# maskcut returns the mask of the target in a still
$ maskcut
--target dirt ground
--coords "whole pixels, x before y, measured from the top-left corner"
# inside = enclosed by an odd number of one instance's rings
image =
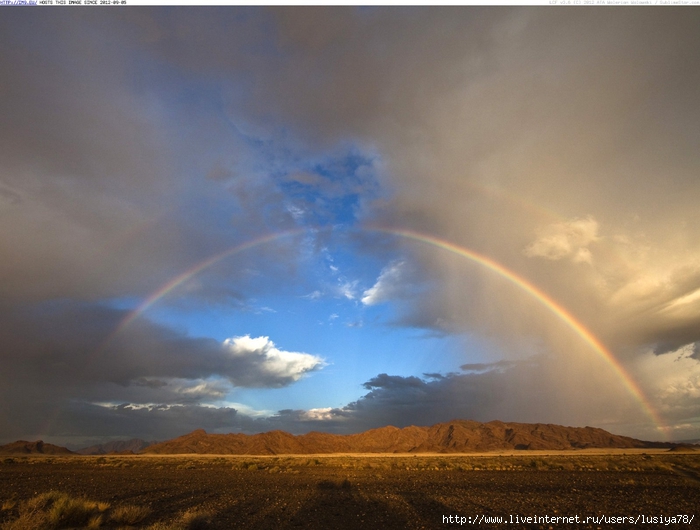
[[[463,517],[500,516],[513,523],[508,528],[628,528],[630,524],[524,524],[521,518],[531,516],[652,516],[694,515],[692,524],[637,524],[634,528],[700,528],[700,454],[562,455],[523,455],[513,456],[477,456],[333,457],[213,457],[191,456],[167,457],[126,456],[86,457],[0,457],[0,502],[4,504],[0,522],[14,516],[9,506],[47,491],[56,490],[115,505],[126,504],[150,507],[151,513],[140,527],[170,520],[193,507],[212,514],[212,528],[274,529],[293,528],[432,528],[461,525],[444,523],[450,515]],[[480,528],[496,528],[504,526],[481,522]]]

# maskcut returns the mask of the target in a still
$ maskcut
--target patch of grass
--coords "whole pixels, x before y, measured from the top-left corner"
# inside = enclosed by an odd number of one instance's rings
[[[211,526],[211,513],[194,509],[189,509],[181,514],[175,521],[167,523],[161,522],[149,526],[147,530],[208,530]]]
[[[119,506],[110,510],[110,503],[94,501],[79,497],[73,497],[65,493],[56,491],[51,491],[37,496],[18,504],[14,501],[6,501],[3,505],[3,511],[12,511],[16,509],[16,518],[0,524],[0,530],[57,530],[82,528],[92,530],[102,528],[122,528],[136,526],[149,516],[151,512],[149,508],[131,505]],[[177,526],[176,529],[190,530],[190,526]],[[191,530],[195,530],[199,527],[193,526]]]
[[[100,528],[103,525],[104,521],[104,516],[102,515],[96,515],[98,516],[93,516],[88,523],[89,524],[85,527],[89,530],[92,530]]]
[[[110,515],[110,521],[119,524],[128,525],[133,526],[143,521],[151,513],[150,509],[144,506],[126,505],[115,508]]]
[[[86,527],[95,528],[95,524],[102,520],[102,513],[109,508],[109,504],[90,501],[82,498],[72,497],[62,492],[53,491],[41,494],[27,501],[20,503],[17,518],[3,524],[0,528],[4,530],[56,530],[66,528]]]
[[[183,530],[205,530],[211,526],[211,516],[209,513],[194,509],[190,509],[183,513],[180,518],[179,523]]]

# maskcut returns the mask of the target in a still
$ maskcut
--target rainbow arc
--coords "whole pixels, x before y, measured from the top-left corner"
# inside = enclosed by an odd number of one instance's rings
[[[599,356],[608,364],[627,390],[640,405],[659,431],[666,432],[664,423],[639,386],[622,365],[600,340],[565,308],[546,293],[521,276],[489,257],[446,240],[411,230],[372,226],[363,231],[387,234],[434,247],[458,255],[482,266],[510,282],[536,299],[563,323],[574,332]],[[95,358],[106,348],[109,343],[149,308],[178,287],[220,261],[257,246],[271,243],[279,239],[305,233],[308,229],[299,229],[284,232],[268,234],[233,247],[209,257],[193,266],[164,284],[147,297],[141,304],[128,314],[101,344],[95,352]]]

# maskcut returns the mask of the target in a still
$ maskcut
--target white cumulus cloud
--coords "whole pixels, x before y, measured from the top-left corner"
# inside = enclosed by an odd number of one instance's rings
[[[323,367],[325,363],[321,357],[306,353],[281,350],[266,335],[255,338],[246,335],[227,339],[223,342],[223,346],[237,363],[244,364],[246,369],[241,371],[240,376],[244,380],[235,382],[246,386],[246,373],[254,378],[256,383],[263,381],[274,386],[282,386],[290,382],[297,381],[305,374]]]
[[[315,408],[304,411],[302,415],[303,419],[320,421],[337,419],[337,415],[333,413],[333,409],[330,407],[325,407],[323,408]]]

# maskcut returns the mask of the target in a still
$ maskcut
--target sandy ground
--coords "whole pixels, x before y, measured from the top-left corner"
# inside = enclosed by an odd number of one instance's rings
[[[500,516],[519,523],[506,525],[510,528],[629,528],[629,524],[541,524],[521,523],[526,516],[655,516],[677,514],[695,517],[692,525],[637,524],[634,528],[700,528],[700,455],[647,450],[640,452],[628,451],[603,454],[584,452],[493,454],[467,455],[381,455],[351,456],[333,455],[293,457],[150,456],[118,457],[0,457],[0,501],[21,501],[52,489],[117,505],[130,504],[150,507],[151,514],[143,525],[169,521],[190,508],[210,512],[214,528],[431,528],[460,525],[443,523],[449,515],[465,517]],[[13,516],[12,510],[3,510],[0,516],[7,521]],[[482,522],[481,528],[504,528]]]

